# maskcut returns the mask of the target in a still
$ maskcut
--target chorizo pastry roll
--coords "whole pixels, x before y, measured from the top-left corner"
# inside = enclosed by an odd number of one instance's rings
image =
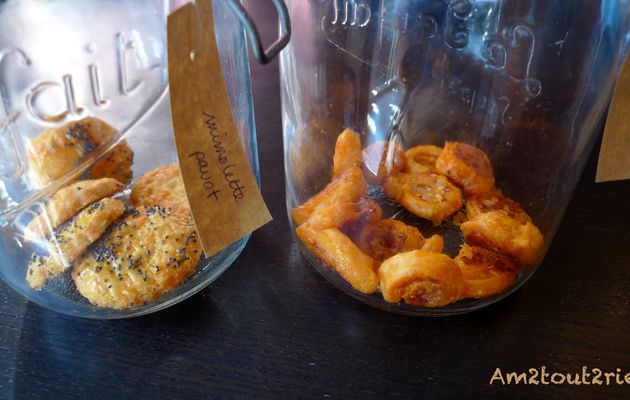
[[[443,237],[437,234],[435,234],[425,240],[420,249],[420,250],[437,253],[442,253],[444,249],[445,243]]]
[[[398,145],[391,141],[377,141],[365,148],[362,153],[363,163],[363,170],[368,181],[372,184],[382,184],[385,178],[389,176],[395,175],[402,171],[405,165],[405,155],[402,149]]]
[[[313,212],[319,209],[344,203],[352,202],[356,202],[367,193],[367,184],[360,167],[352,167],[336,178],[330,183],[320,192],[300,206],[293,208],[292,213],[295,222],[299,225],[305,222]]]
[[[469,195],[486,192],[492,190],[495,184],[495,180],[492,166],[487,154],[477,147],[458,142],[446,142],[444,148],[436,161],[436,167],[439,173],[446,176],[461,188],[465,193]]]
[[[336,178],[344,172],[353,167],[361,167],[361,159],[362,147],[360,137],[357,133],[349,129],[346,129],[338,136],[333,157],[333,178]]]
[[[384,298],[387,302],[396,303],[402,300],[407,304],[428,307],[439,307],[447,305],[461,299],[464,288],[464,281],[461,273],[455,261],[448,256],[443,254],[417,250],[396,255],[384,261],[378,271],[380,286]]]
[[[499,210],[503,211],[513,218],[524,224],[531,221],[531,219],[527,213],[522,209],[518,203],[507,197],[503,196],[501,192],[497,190],[474,195],[466,200],[466,212],[469,219],[473,218],[480,214],[486,213],[492,211]]]
[[[485,249],[480,247],[464,245],[455,259],[462,273],[465,284],[464,297],[469,298],[485,298],[501,292],[512,285],[516,277],[517,266],[514,260],[508,257]]]
[[[381,220],[365,225],[361,228],[356,236],[355,242],[362,251],[379,263],[401,252],[405,252],[419,249],[423,246],[425,239],[417,228],[407,225],[399,220],[386,219],[388,220]]]
[[[395,200],[399,203],[406,209],[418,216],[432,221],[436,225],[449,218],[462,207],[463,203],[461,192],[457,187],[452,184],[443,176],[429,173],[417,174],[401,173],[401,174],[387,178],[384,185],[385,193],[391,198]]]
[[[316,229],[339,228],[343,231],[351,231],[364,224],[379,221],[383,212],[376,202],[363,198],[356,202],[349,202],[318,209],[312,213],[306,222],[311,228]]]
[[[529,222],[523,223],[511,217],[505,211],[497,210],[478,215],[474,218],[462,224],[460,228],[467,243],[485,248],[512,257],[517,260],[520,265],[530,265],[536,263],[541,255],[544,244],[543,236],[536,226]]]
[[[438,174],[435,164],[442,151],[442,148],[432,145],[420,145],[410,148],[405,152],[406,162],[405,172],[416,173],[431,173]]]
[[[305,244],[307,248],[325,264],[334,270],[355,289],[366,294],[374,293],[378,287],[378,278],[373,269],[374,260],[362,252],[346,235],[336,228],[332,228],[321,230],[312,229],[307,223],[296,228],[296,232],[301,241]]]

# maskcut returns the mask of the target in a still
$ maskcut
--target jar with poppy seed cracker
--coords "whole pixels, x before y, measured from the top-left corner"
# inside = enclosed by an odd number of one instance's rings
[[[19,293],[44,307],[73,316],[102,319],[123,318],[150,313],[168,307],[196,293],[218,278],[237,258],[250,236],[245,236],[211,257],[205,257],[182,179],[169,104],[169,63],[167,55],[167,17],[189,1],[136,0],[37,1],[0,2],[0,277]],[[225,79],[229,104],[246,157],[259,185],[255,129],[245,30],[237,14],[245,11],[227,1],[210,1],[222,76],[215,79]]]

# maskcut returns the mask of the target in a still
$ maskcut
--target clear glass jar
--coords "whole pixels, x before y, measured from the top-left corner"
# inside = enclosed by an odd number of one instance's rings
[[[337,287],[361,301],[384,310],[419,316],[463,313],[489,305],[516,290],[534,274],[553,237],[594,142],[627,49],[629,6],[628,1],[494,0],[393,1],[367,0],[292,0],[288,2],[294,30],[291,44],[281,57],[281,66],[287,202],[294,229],[306,224],[297,238],[312,265]],[[361,176],[344,176],[348,184],[339,183],[314,199],[334,178],[356,167],[368,181],[368,188],[357,188]],[[444,237],[446,257],[426,254],[441,247],[424,241],[435,233]],[[380,222],[370,198],[380,206],[382,220],[397,219],[406,225]],[[419,238],[408,227],[418,228],[425,239]],[[459,202],[451,192],[458,189],[463,198]],[[433,145],[440,148],[414,148],[423,145]],[[431,214],[441,207],[444,215]],[[442,209],[450,200],[452,209]],[[491,170],[482,153],[489,157]],[[460,248],[466,242],[473,247]]]
[[[168,95],[166,20],[168,13],[188,1],[134,0],[45,1],[17,0],[0,4],[0,199],[0,276],[14,289],[40,305],[65,314],[93,318],[118,318],[146,314],[169,306],[190,296],[208,285],[225,271],[242,251],[248,239],[244,237],[213,257],[193,256],[192,252],[201,253],[198,245],[184,257],[188,271],[177,276],[165,275],[158,278],[158,263],[133,270],[148,283],[145,291],[157,290],[149,301],[120,303],[87,299],[77,290],[75,270],[97,246],[107,247],[107,241],[98,245],[98,241],[115,232],[120,223],[117,218],[132,217],[132,187],[148,171],[177,162],[178,158],[173,136]],[[245,31],[227,1],[213,1],[216,36],[225,79],[235,120],[255,176],[259,180],[254,118]],[[27,280],[34,253],[47,260],[60,251],[62,268],[43,282]],[[101,294],[85,289],[93,296],[119,296],[123,295],[139,281],[125,273],[126,288],[94,283],[89,276],[82,287],[99,284]],[[111,188],[111,182],[85,183],[81,202],[67,193],[57,201],[52,212],[53,195],[68,187],[80,191],[85,178],[94,180],[113,177],[123,184],[117,188]],[[60,127],[65,130],[59,142],[41,140],[43,131]],[[38,235],[32,234],[32,221],[47,210],[47,216]],[[181,232],[183,228],[160,225],[159,233],[166,237]],[[87,209],[78,229],[59,233]],[[99,200],[107,197],[116,208],[89,208]],[[76,247],[73,257],[61,254],[65,241]],[[171,217],[170,210],[152,210],[146,200],[146,215],[154,213]],[[94,273],[119,261],[95,263]],[[84,137],[91,128],[101,138]],[[121,265],[109,270],[114,280]],[[186,240],[196,241],[188,226]],[[107,226],[93,224],[104,219],[111,223]],[[147,255],[155,243],[147,239]],[[58,151],[61,145],[78,151]],[[81,119],[74,131],[69,126]],[[136,245],[146,250],[141,240]],[[60,221],[53,221],[55,212]],[[149,268],[156,268],[153,277]],[[174,180],[181,179],[176,171]]]

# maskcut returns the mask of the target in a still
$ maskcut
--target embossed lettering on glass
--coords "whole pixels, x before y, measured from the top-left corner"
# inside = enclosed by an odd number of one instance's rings
[[[243,249],[250,235],[245,236],[212,257],[202,257],[185,211],[189,210],[180,176],[168,97],[166,22],[168,14],[189,0],[13,0],[0,3],[0,277],[11,287],[38,304],[66,314],[94,318],[120,318],[144,314],[168,307],[203,289],[229,267]],[[234,119],[255,177],[259,177],[254,135],[255,129],[245,33],[231,6],[223,0],[214,0],[213,5],[218,50]],[[150,188],[167,186],[178,200],[176,205],[164,205],[164,199],[133,200],[134,184],[147,175]],[[163,232],[156,227],[138,239],[130,238],[142,227],[121,220],[140,215],[144,209],[149,219],[167,215],[172,226]],[[139,247],[144,251],[117,261],[115,256]],[[183,207],[183,226],[173,220],[177,206]],[[136,227],[116,238],[113,232],[129,225]],[[140,239],[148,242],[122,246],[123,235],[127,243]],[[162,253],[154,245],[159,231]],[[181,239],[175,234],[184,232],[193,236]],[[157,184],[149,178],[158,174]],[[165,254],[159,262],[156,253]],[[158,280],[158,273],[169,278]]]

